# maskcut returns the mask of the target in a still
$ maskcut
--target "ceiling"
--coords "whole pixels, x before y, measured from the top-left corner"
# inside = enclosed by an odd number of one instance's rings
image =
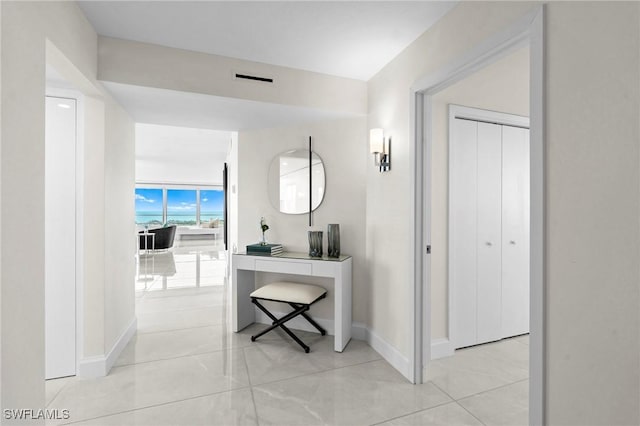
[[[349,116],[344,113],[231,98],[145,87],[109,82],[103,82],[106,88],[129,113],[135,122],[217,130],[236,131],[296,125],[321,120],[343,118]]]
[[[136,182],[196,184],[222,184],[222,167],[229,152],[231,140],[231,132],[145,124],[136,124]]]
[[[102,35],[311,71],[366,81],[370,78],[452,8],[457,2],[409,1],[357,1],[353,2],[287,1],[280,2],[262,1],[253,2],[237,1],[81,1],[79,5],[97,32]],[[104,85],[136,122],[199,129],[235,131],[296,125],[316,121],[348,117],[346,113],[130,85],[104,81]],[[144,144],[139,148],[138,169],[153,168],[178,157],[160,146],[169,145],[168,141],[149,150],[162,154],[163,158],[150,159],[144,152]],[[189,135],[185,134],[179,138],[172,136],[174,141],[188,139]],[[220,155],[208,154],[209,160]],[[52,82],[58,76],[50,75]]]
[[[350,2],[292,1],[273,2],[217,1],[84,1],[78,3],[98,33],[102,35],[288,67],[367,81],[453,7],[457,2],[421,1],[356,1]]]

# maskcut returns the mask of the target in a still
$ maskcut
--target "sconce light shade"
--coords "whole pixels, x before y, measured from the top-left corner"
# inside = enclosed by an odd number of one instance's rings
[[[370,152],[373,154],[384,153],[384,134],[382,128],[375,128],[370,130]]]
[[[383,128],[375,128],[370,130],[370,152],[374,154],[376,167],[378,167],[380,172],[385,172],[390,170],[390,137],[385,141]]]

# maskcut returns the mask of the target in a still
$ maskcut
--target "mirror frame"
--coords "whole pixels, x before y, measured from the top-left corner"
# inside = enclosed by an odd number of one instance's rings
[[[309,214],[309,222],[311,225],[311,213],[319,208],[323,201],[326,195],[326,170],[322,158],[315,152],[311,150],[299,149],[292,149],[277,154],[271,161],[268,174],[268,197],[273,207],[280,213],[294,215],[305,214]],[[307,191],[309,194],[309,206],[304,211],[297,213],[283,212],[280,208],[279,202],[280,200],[280,182],[279,167],[273,167],[283,155],[297,151],[308,152],[309,160],[309,184]],[[313,187],[313,167],[319,163],[314,164],[314,160],[319,162],[322,167],[323,173],[323,190],[322,197],[314,208]]]

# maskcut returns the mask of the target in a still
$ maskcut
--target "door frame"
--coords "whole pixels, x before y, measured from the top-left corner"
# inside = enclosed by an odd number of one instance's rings
[[[410,358],[410,376],[414,383],[423,383],[424,373],[430,359],[431,333],[430,284],[430,256],[426,253],[431,241],[431,176],[424,172],[431,170],[432,128],[432,96],[438,92],[526,45],[530,46],[530,154],[531,167],[530,262],[530,362],[529,421],[532,426],[545,424],[544,301],[545,294],[544,283],[544,129],[544,26],[545,5],[539,5],[513,24],[456,58],[453,62],[415,82],[410,88],[410,153],[415,161],[411,162],[413,218],[412,224],[413,280],[412,330]]]
[[[448,182],[452,182],[453,161],[451,151],[451,144],[453,131],[453,127],[456,119],[461,118],[477,122],[485,122],[514,127],[530,129],[530,118],[514,114],[506,113],[459,105],[449,104],[448,109],[448,144],[449,148],[448,169]],[[456,341],[457,337],[455,327],[453,327],[455,307],[455,296],[453,280],[451,278],[453,275],[453,262],[450,261],[454,256],[451,241],[452,229],[454,225],[451,219],[452,203],[452,199],[450,195],[448,198],[448,235],[447,239],[448,255],[447,296],[448,303],[447,316],[447,328],[448,340],[444,347],[439,353],[441,357],[453,355],[457,345]],[[433,360],[433,348],[431,348],[430,358],[425,360],[427,362]],[[433,342],[425,340],[424,344],[431,346]],[[451,187],[449,186],[448,193],[451,194]],[[429,298],[425,298],[426,303]]]

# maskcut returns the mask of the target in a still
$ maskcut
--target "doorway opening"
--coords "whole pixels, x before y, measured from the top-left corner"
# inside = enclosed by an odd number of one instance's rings
[[[415,282],[414,331],[415,343],[413,354],[415,382],[419,383],[430,378],[433,358],[451,353],[455,349],[456,339],[455,321],[450,320],[451,302],[445,286],[437,286],[451,281],[448,270],[450,260],[446,246],[450,237],[447,226],[434,226],[434,219],[448,219],[449,211],[442,212],[442,203],[436,204],[433,199],[443,196],[439,192],[445,187],[444,198],[449,199],[448,171],[445,172],[444,186],[436,180],[437,167],[447,167],[449,161],[436,161],[442,147],[436,145],[437,100],[439,95],[463,80],[523,49],[529,58],[529,111],[518,115],[529,115],[531,131],[529,148],[530,164],[529,282],[530,340],[525,352],[528,356],[529,384],[522,385],[528,393],[529,424],[543,424],[544,413],[543,317],[543,244],[543,139],[542,89],[543,77],[543,7],[539,7],[509,28],[480,44],[447,67],[418,81],[412,88],[413,97],[415,140]],[[464,101],[468,105],[504,112],[515,112],[498,106],[475,104]],[[502,171],[494,172],[494,178],[502,177]],[[501,141],[494,146],[502,146]],[[473,333],[477,337],[477,328]]]

